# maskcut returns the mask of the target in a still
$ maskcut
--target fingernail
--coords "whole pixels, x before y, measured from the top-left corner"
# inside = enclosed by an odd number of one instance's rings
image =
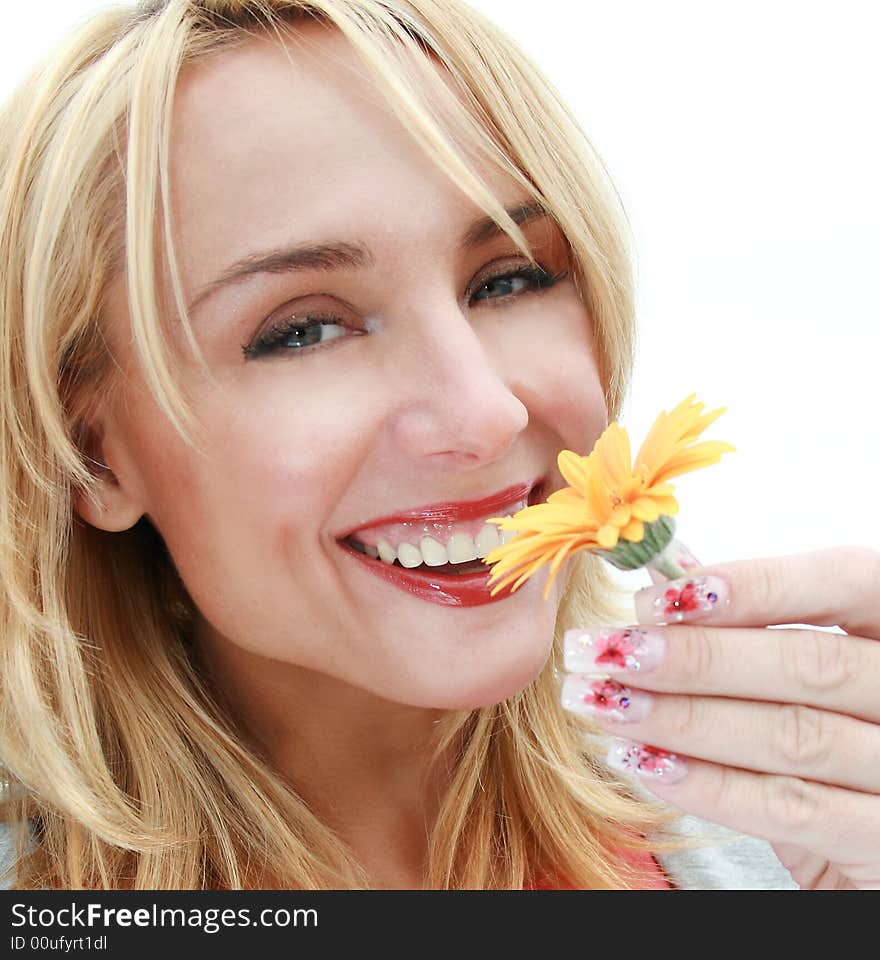
[[[563,640],[564,663],[566,671],[573,673],[601,673],[614,674],[622,672],[647,672],[655,668],[662,660],[664,640],[660,632],[631,627],[618,628],[601,628],[596,630],[572,629],[566,631]]]
[[[612,768],[625,773],[636,774],[646,780],[674,784],[684,779],[687,774],[687,767],[683,758],[677,755],[646,744],[615,737],[610,743],[605,762]]]
[[[635,693],[628,687],[613,679],[592,678],[575,675],[567,675],[563,682],[561,700],[563,708],[580,715],[624,722],[636,722],[645,718],[651,709],[651,695],[642,691]]]
[[[666,555],[676,562],[685,569],[702,566],[699,560],[697,560],[688,548],[679,540],[673,539],[667,547],[665,551]]]
[[[676,565],[684,571],[688,571],[692,568],[697,568],[703,565],[680,540],[673,539],[663,551],[664,557],[673,564]],[[668,582],[668,578],[652,564],[648,564],[646,568],[653,583],[656,584]]]
[[[642,589],[635,594],[636,619],[641,623],[674,623],[693,620],[726,606],[729,602],[729,589],[726,581],[716,576],[677,579]]]

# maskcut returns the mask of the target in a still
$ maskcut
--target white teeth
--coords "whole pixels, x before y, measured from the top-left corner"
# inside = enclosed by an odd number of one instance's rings
[[[402,566],[408,568],[413,568],[420,565],[423,561],[422,553],[419,548],[407,543],[403,542],[398,545],[398,558]]]
[[[485,524],[474,541],[476,557],[482,559],[490,552],[500,546],[501,541],[499,537],[498,528],[493,524]]]
[[[521,531],[511,530],[501,531],[495,524],[485,523],[473,539],[468,532],[460,530],[452,534],[445,545],[434,537],[426,535],[421,538],[418,546],[401,540],[397,550],[386,537],[381,537],[375,547],[364,544],[363,549],[369,556],[390,565],[398,560],[403,567],[412,568],[425,564],[430,567],[463,563],[484,558],[492,551],[513,539]],[[519,504],[513,507],[510,516],[523,506]]]
[[[452,535],[446,546],[446,550],[449,563],[456,563],[465,562],[477,559],[477,555],[475,545],[470,535],[464,532],[460,532]]]
[[[377,545],[378,553],[381,560],[388,564],[392,564],[397,557],[397,552],[387,539],[383,538],[380,538]]]
[[[432,567],[443,565],[449,562],[446,547],[431,537],[426,536],[421,539],[419,546],[419,550],[423,559],[425,564]]]

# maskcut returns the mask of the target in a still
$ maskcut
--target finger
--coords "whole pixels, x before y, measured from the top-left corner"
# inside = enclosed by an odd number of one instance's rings
[[[880,640],[880,601],[877,596],[880,579],[880,551],[848,545],[788,556],[737,561],[689,569],[687,577],[645,588],[635,595],[637,620],[641,623],[689,622],[695,619],[719,625],[756,626],[797,623],[824,626],[839,626],[848,633]]]
[[[607,759],[609,766],[623,772],[636,774],[647,788],[676,808],[711,822],[770,842],[796,845],[826,858],[860,887],[880,888],[880,833],[877,829],[880,801],[876,796],[789,777],[755,773],[664,752],[633,741],[615,738],[610,742]]]
[[[672,539],[663,552],[664,556],[674,564],[686,571],[702,565],[687,547],[680,540]],[[659,583],[666,582],[669,578],[649,563],[647,570],[653,583]]]
[[[880,727],[844,716],[799,705],[785,705],[718,698],[654,694],[623,686],[597,703],[596,680],[570,675],[563,683],[563,705],[570,711],[587,716],[611,734],[650,743],[663,749],[720,764],[765,773],[792,776],[854,790],[880,794]],[[606,682],[604,694],[612,693]]]
[[[836,870],[829,870],[829,865],[826,859],[794,844],[771,844],[778,858],[785,866],[802,889],[816,890],[825,889],[852,889],[852,883],[841,883],[841,879]]]
[[[684,626],[572,629],[565,632],[563,643],[565,671],[581,674],[606,674],[626,684],[637,680],[639,688],[660,692],[702,694],[812,706],[880,724],[880,645],[876,641],[817,629],[723,628],[693,624]]]

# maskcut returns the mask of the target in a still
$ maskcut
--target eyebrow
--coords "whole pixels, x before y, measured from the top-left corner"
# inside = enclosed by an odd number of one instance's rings
[[[369,249],[363,243],[347,241],[325,241],[312,244],[303,244],[250,254],[232,264],[215,280],[204,287],[187,308],[190,315],[217,290],[243,281],[258,274],[282,274],[305,270],[331,272],[346,269],[360,269],[374,265],[375,261]],[[482,245],[505,233],[491,217],[486,216],[475,220],[467,229],[460,240],[459,250],[464,252],[475,246]],[[550,215],[541,203],[529,200],[519,202],[505,208],[507,214],[519,226]]]

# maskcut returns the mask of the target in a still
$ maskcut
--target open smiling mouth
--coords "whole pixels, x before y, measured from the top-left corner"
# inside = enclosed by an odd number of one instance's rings
[[[506,589],[492,597],[488,588],[491,567],[482,560],[489,552],[514,536],[515,532],[501,532],[496,525],[485,523],[487,517],[510,516],[527,506],[542,502],[545,483],[542,477],[527,491],[523,488],[521,499],[480,512],[479,516],[453,521],[440,510],[428,520],[403,520],[361,530],[336,541],[355,559],[367,569],[387,582],[423,599],[449,605],[468,606],[498,601],[510,595]]]
[[[488,572],[488,566],[478,557],[477,559],[455,563],[448,563],[429,566],[424,560],[415,566],[405,568],[417,573],[425,573],[458,576],[479,572]],[[346,540],[346,544],[366,556],[370,556],[362,544]],[[389,566],[404,567],[399,558],[395,558]],[[380,563],[386,562],[378,558],[369,557]]]

